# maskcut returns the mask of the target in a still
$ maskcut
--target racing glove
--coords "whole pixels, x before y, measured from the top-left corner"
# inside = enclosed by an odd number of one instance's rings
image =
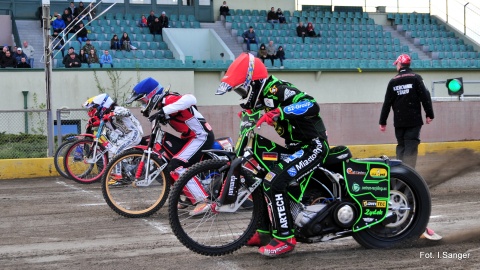
[[[263,122],[266,122],[268,125],[273,126],[275,121],[277,121],[278,117],[280,116],[280,112],[279,108],[274,108],[276,109],[271,110],[263,115],[258,121],[256,125],[258,127],[260,127]]]
[[[94,116],[90,118],[88,122],[87,126],[96,127],[100,125],[100,119],[96,116]]]
[[[151,123],[154,120],[156,120],[160,122],[161,124],[166,125],[168,123],[168,119],[163,110],[164,109],[160,109],[159,111],[147,118]]]
[[[110,121],[114,116],[115,115],[114,112],[110,112],[112,113],[108,113],[104,115],[103,116],[103,120],[106,121]]]

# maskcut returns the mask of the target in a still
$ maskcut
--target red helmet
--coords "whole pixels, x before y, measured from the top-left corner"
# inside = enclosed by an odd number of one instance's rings
[[[411,59],[409,55],[407,54],[401,54],[396,60],[393,64],[393,65],[397,65],[399,63],[403,65],[410,65],[411,63]]]
[[[236,58],[229,67],[226,73],[222,79],[219,87],[216,92],[216,95],[221,95],[234,89],[240,86],[247,88],[252,81],[268,78],[268,73],[267,69],[260,59],[249,53],[245,53]]]

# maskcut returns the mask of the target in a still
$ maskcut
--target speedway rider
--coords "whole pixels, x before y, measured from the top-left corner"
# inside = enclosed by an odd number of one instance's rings
[[[143,115],[149,118],[150,121],[156,120],[163,124],[169,123],[174,130],[181,133],[182,145],[176,146],[180,149],[173,157],[168,164],[167,168],[175,182],[185,172],[188,167],[201,160],[202,150],[212,149],[214,141],[214,134],[212,129],[203,116],[196,108],[196,98],[191,94],[180,95],[180,94],[166,90],[160,83],[153,78],[149,77],[138,83],[133,89],[131,96],[126,102],[129,103],[138,100],[146,105],[142,110]],[[184,192],[190,200],[192,204],[197,206],[190,213],[190,215],[198,215],[207,211],[210,207],[203,201],[208,195],[202,187],[198,180],[194,178],[188,182]],[[159,111],[150,116],[150,112],[156,108]]]
[[[267,224],[262,224],[252,238],[248,241],[247,246],[259,246],[259,253],[268,256],[277,256],[293,251],[296,244],[293,228],[293,224],[287,190],[287,186],[296,184],[297,179],[301,179],[306,175],[322,165],[329,151],[326,130],[320,114],[320,108],[314,98],[296,88],[293,84],[280,80],[273,76],[269,76],[266,67],[260,60],[249,53],[243,53],[231,64],[222,80],[216,94],[220,95],[232,90],[241,95],[243,99],[240,104],[243,109],[255,111],[264,109],[265,113],[257,123],[257,128],[264,122],[274,127],[276,131],[285,141],[287,147],[291,152],[291,156],[283,160],[266,175],[263,182],[263,186],[268,208],[264,209],[263,217],[270,216],[271,227]]]

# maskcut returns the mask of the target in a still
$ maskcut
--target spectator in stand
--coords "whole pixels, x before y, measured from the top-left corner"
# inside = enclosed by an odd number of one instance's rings
[[[17,64],[17,68],[31,68],[31,66],[28,62],[27,64],[27,61],[25,57],[22,57],[20,62],[21,63]]]
[[[306,28],[307,32],[307,35],[310,37],[317,37],[317,35],[314,28],[313,24],[310,22],[309,21]]]
[[[159,19],[161,26],[160,34],[162,34],[162,29],[164,28],[168,28],[169,26],[169,20],[167,16],[166,15],[165,11],[162,11],[161,16],[160,15]]]
[[[156,18],[158,18],[155,15],[153,9],[151,12],[150,10],[150,14],[147,19],[147,25],[149,28],[151,34],[154,34],[154,26],[153,22],[154,23]]]
[[[286,19],[281,8],[278,8],[276,12],[279,22],[279,23],[284,24],[282,23],[286,23]]]
[[[299,37],[302,37],[303,43],[305,42],[305,37],[307,33],[306,27],[304,26],[302,21],[300,21],[296,29],[297,33],[298,38]]]
[[[243,33],[242,36],[244,40],[247,44],[247,51],[250,51],[250,44],[253,43],[257,44],[258,45],[257,39],[256,38],[256,34],[254,30],[253,26],[250,26],[248,30]]]
[[[280,60],[280,68],[282,69],[284,68],[283,63],[283,62],[285,59],[285,52],[282,46],[279,46],[277,51],[276,54],[276,58]]]
[[[87,20],[89,20],[89,21],[94,18],[95,18],[96,14],[96,11],[94,7],[94,3],[93,1],[87,6],[86,10],[87,9],[86,13],[90,14],[86,16]]]
[[[30,66],[33,67],[34,61],[34,52],[35,52],[34,48],[30,45],[29,45],[27,41],[24,41],[23,44],[23,51],[26,55],[28,60],[27,61]]]
[[[65,44],[62,37],[58,37],[58,32],[54,31],[52,37],[51,35],[52,43],[52,52],[55,52],[55,50],[61,50],[62,52],[62,58],[65,58],[65,48],[63,48],[63,44]]]
[[[267,22],[271,23],[273,28],[275,23],[279,23],[279,19],[276,12],[275,11],[274,7],[271,7],[271,10],[268,12],[267,17]]]
[[[66,56],[65,64],[65,68],[77,68],[81,67],[81,62],[77,55],[74,53],[73,53]]]
[[[66,22],[67,22],[67,20],[69,17],[72,21],[74,17],[73,17],[72,13],[71,13],[69,8],[68,8],[66,9],[65,9],[62,15],[62,19]],[[66,24],[67,26],[69,25],[67,24]]]
[[[64,50],[63,44],[64,46],[64,42],[63,38],[59,37],[58,32],[54,31],[54,32],[51,37],[52,39],[52,52],[54,52],[56,50],[61,50],[62,56],[63,59],[65,57],[64,52],[65,48]]]
[[[83,19],[86,15],[85,11],[84,13],[85,8],[84,3],[81,1],[80,1],[77,8],[77,16],[80,16],[80,19]]]
[[[4,57],[5,56],[7,51],[9,51],[9,46],[5,44],[3,47],[0,57],[0,59]]]
[[[13,52],[13,57],[15,58],[17,66],[21,61],[21,57],[22,59],[23,57],[27,59],[28,59],[27,55],[23,52],[22,48],[18,47],[15,52],[14,54]]]
[[[263,64],[266,58],[267,60],[267,51],[266,47],[264,43],[263,42],[260,46],[258,51],[257,52],[257,57],[261,59],[261,60]]]
[[[17,64],[17,63],[16,59],[12,56],[12,54],[8,49],[5,53],[5,54],[0,61],[1,68],[15,68]]]
[[[273,68],[274,66],[274,61],[276,58],[276,53],[277,49],[272,40],[270,40],[268,45],[266,49],[267,53],[267,59],[270,59],[272,66]]]
[[[75,30],[75,32],[78,32],[76,36],[78,41],[79,41],[80,45],[81,47],[84,41],[85,43],[88,39],[87,34],[88,36],[88,30],[84,27],[84,23],[82,22],[80,22]]]
[[[70,55],[73,54],[76,56],[74,57],[78,59],[79,58],[78,54],[76,54],[74,49],[75,48],[71,47],[68,49],[68,53],[67,54],[63,59],[62,63],[66,66],[67,60],[70,59]]]
[[[91,49],[88,54],[88,66],[91,67],[91,64],[94,63],[99,63],[101,67],[101,64],[99,60],[98,56],[95,50]]]
[[[142,27],[147,27],[148,25],[147,19],[145,15],[142,15],[140,20],[139,21],[139,26]]]
[[[131,49],[130,44],[131,46],[131,41],[128,35],[128,33],[124,32],[122,37],[121,40],[120,39],[122,49],[127,50],[125,51],[130,51]]]
[[[121,43],[116,34],[115,33],[110,42],[110,49],[113,50],[121,50]]]
[[[59,15],[57,11],[53,12],[55,13],[50,17],[50,25],[52,25],[53,21],[55,21],[57,19],[58,15]]]
[[[88,64],[88,55],[84,49],[80,49],[79,58],[81,63]],[[89,64],[88,66],[90,66]]]
[[[75,31],[76,27],[75,26],[73,22],[72,24],[72,20],[71,17],[68,17],[65,22],[66,28],[65,26],[64,33],[64,34],[67,40],[68,40],[68,38],[69,34],[73,34],[77,31]]]
[[[90,39],[87,39],[86,42],[86,44],[84,45],[82,49],[84,50],[84,52],[88,54],[89,51],[93,49],[95,52],[96,50],[96,49],[91,43]]]
[[[226,1],[223,1],[223,5],[220,8],[220,15],[224,16],[225,17],[230,15],[229,10],[229,8]]]
[[[113,69],[113,60],[111,55],[110,55],[108,50],[105,50],[103,55],[100,58],[100,66],[103,67],[103,65],[108,64],[110,64]]]
[[[73,1],[71,1],[69,6],[68,9],[70,13],[73,17],[77,17],[78,15],[78,11]]]
[[[152,33],[154,36],[158,34],[160,34],[161,36],[162,30],[161,24],[159,18],[155,18],[154,22],[153,23],[153,33]]]
[[[60,14],[58,14],[57,17],[57,19],[52,22],[52,27],[54,32],[61,33],[65,28],[66,27],[65,22]]]

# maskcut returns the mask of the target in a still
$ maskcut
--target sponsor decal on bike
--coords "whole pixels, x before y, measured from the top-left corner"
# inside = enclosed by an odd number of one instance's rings
[[[271,91],[269,92],[275,95],[278,91],[278,88],[274,85],[275,86],[271,87],[269,91]]]
[[[299,171],[306,166],[313,162],[317,157],[317,156],[323,152],[322,145],[320,141],[319,140],[315,140],[316,144],[317,144],[315,149],[313,149],[312,153],[307,159],[299,161],[299,163],[295,165],[295,168]]]
[[[387,177],[387,170],[383,168],[372,168],[371,170],[370,168],[370,173],[369,173],[371,177],[376,177],[383,178]]]
[[[303,101],[284,107],[284,113],[287,114],[301,115],[305,113],[309,108],[313,107],[313,103],[309,101],[305,100],[307,101]]]
[[[284,100],[286,100],[291,97],[295,95],[296,93],[296,92],[287,88],[286,88],[284,92]]]
[[[379,209],[372,210],[370,209],[366,209],[366,212],[365,210],[364,215],[369,216],[379,215],[383,215],[383,210]]]
[[[276,175],[275,173],[271,172],[267,173],[267,174],[264,179],[270,182]]]
[[[234,195],[235,185],[237,179],[235,175],[232,175],[230,179],[230,182],[228,194],[229,196],[233,196]]]
[[[262,153],[262,160],[269,161],[277,161],[278,159],[278,153],[272,152],[266,152]]]
[[[363,207],[380,208],[386,208],[386,201],[368,200],[363,200],[362,205],[363,203]]]
[[[275,194],[275,197],[278,215],[279,217],[280,227],[283,228],[288,229],[288,223],[286,214],[285,209],[285,205],[284,201],[283,196],[282,194]]]
[[[172,145],[171,141],[165,141],[165,145],[166,144],[170,147],[172,147]]]
[[[352,175],[365,175],[366,173],[367,172],[359,171],[355,171],[351,168],[347,168],[346,173]]]
[[[362,185],[361,190],[372,191],[386,191],[387,189],[388,188],[376,186],[375,187],[367,186],[363,186]]]
[[[298,158],[302,157],[304,153],[304,151],[302,150],[300,150],[291,155],[286,158],[283,159],[283,161],[287,163],[287,164]]]
[[[373,218],[363,218],[363,220],[367,223],[369,223],[375,221],[375,219]]]
[[[352,185],[352,190],[353,192],[357,192],[361,190],[359,189],[361,189],[359,184],[355,183]]]
[[[297,174],[297,170],[293,167],[292,167],[287,170],[287,171],[290,176],[293,177]]]

